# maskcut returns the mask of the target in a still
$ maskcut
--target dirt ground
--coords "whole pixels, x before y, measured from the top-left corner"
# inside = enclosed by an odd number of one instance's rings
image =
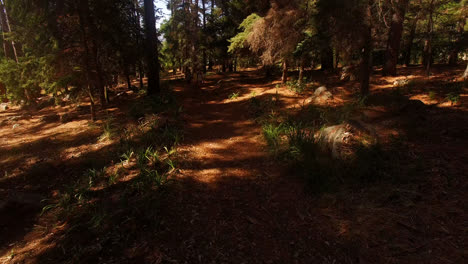
[[[462,75],[463,68],[437,66],[430,78],[424,77],[421,67],[401,68],[399,77],[383,77],[377,72],[370,81],[372,85],[368,121],[374,124],[379,134],[401,136],[409,147],[410,156],[422,162],[423,176],[405,183],[382,182],[363,186],[340,186],[335,192],[316,194],[307,189],[303,179],[297,177],[283,164],[269,155],[262,137],[262,128],[248,113],[249,98],[254,94],[261,99],[279,95],[282,111],[295,112],[306,104],[313,90],[298,94],[278,85],[278,81],[265,79],[259,71],[251,70],[207,76],[205,84],[198,91],[180,80],[171,82],[183,112],[184,139],[178,147],[179,171],[171,176],[173,180],[154,204],[157,209],[157,228],[150,228],[147,220],[136,217],[127,223],[118,219],[109,219],[109,236],[94,235],[93,229],[75,232],[66,218],[60,219],[51,213],[41,214],[44,199],[54,200],[68,182],[78,179],[87,168],[111,165],[118,161],[112,141],[100,141],[101,129],[89,123],[88,108],[76,109],[72,105],[47,107],[37,112],[30,112],[13,107],[0,113],[0,263],[463,263],[467,260],[468,216],[467,212],[468,138],[468,92],[463,90],[456,105],[447,101],[444,83]],[[330,107],[350,101],[359,86],[357,82],[341,82],[337,76],[316,71],[309,73],[314,81],[329,88],[333,95]],[[414,86],[402,92],[405,97],[419,100],[425,104],[394,113],[391,98],[395,90],[394,81],[407,78],[419,80]],[[129,91],[127,96],[115,98],[107,110],[102,110],[97,114],[101,119],[111,113],[120,124],[131,122],[127,116],[129,104],[140,98]],[[61,122],[56,116],[67,112],[75,114],[70,122]],[[114,189],[118,191],[127,183],[122,180]],[[107,194],[96,189],[97,197]],[[236,98],[229,98],[234,92],[239,93]]]

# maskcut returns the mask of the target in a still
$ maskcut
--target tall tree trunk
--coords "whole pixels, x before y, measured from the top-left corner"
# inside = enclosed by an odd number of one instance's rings
[[[414,39],[416,34],[416,30],[417,24],[420,18],[419,17],[419,13],[413,20],[411,26],[410,31],[407,42],[406,47],[404,62],[406,66],[409,66],[411,62],[411,56],[413,44]]]
[[[79,20],[81,35],[81,40],[85,53],[83,57],[86,74],[87,91],[90,101],[90,106],[91,120],[94,121],[96,120],[95,106],[92,87],[91,82],[91,74],[89,58],[90,55],[88,41],[88,34],[86,28],[85,15],[84,13],[88,11],[84,7],[86,3],[84,3],[85,0],[81,0],[79,4],[78,11]]]
[[[427,77],[428,76],[430,75],[430,69],[432,62],[432,50],[433,20],[434,4],[434,0],[431,0],[430,5],[428,17],[426,36],[423,53],[423,65],[425,69]]]
[[[403,30],[403,24],[408,3],[409,0],[393,0],[393,12],[391,24],[388,38],[386,51],[385,58],[385,63],[383,69],[383,74],[395,76],[397,73],[396,68],[398,60],[399,53],[400,47],[400,43]]]
[[[449,65],[456,65],[458,60],[458,54],[463,46],[464,45],[463,41],[463,37],[464,29],[466,21],[467,16],[464,16],[458,23],[457,27],[458,29],[458,33],[452,49],[449,55],[448,62]]]
[[[281,80],[283,84],[287,82],[288,76],[288,66],[287,59],[283,59],[282,68],[282,76]]]
[[[202,59],[202,65],[203,73],[206,73],[207,58],[206,53],[206,39],[203,40],[204,46],[203,44]],[[203,31],[206,32],[206,0],[202,0],[202,13]]]
[[[367,5],[365,16],[366,21],[365,22],[366,27],[363,31],[364,44],[361,52],[360,75],[360,85],[361,95],[365,96],[365,95],[369,94],[369,85],[372,65],[371,62],[372,40],[372,10],[373,0],[369,0],[368,7]]]
[[[148,69],[147,74],[148,83],[148,87],[147,94],[149,95],[160,94],[160,83],[159,68],[157,40],[154,2],[151,0],[144,0],[144,17],[145,25],[146,47],[146,57]]]

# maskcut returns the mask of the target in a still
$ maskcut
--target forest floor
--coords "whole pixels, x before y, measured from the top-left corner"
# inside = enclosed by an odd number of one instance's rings
[[[397,166],[403,180],[382,180],[353,184],[345,180],[329,191],[314,191],[287,160],[276,157],[269,151],[262,134],[262,121],[252,108],[261,105],[264,116],[284,115],[301,118],[307,115],[306,106],[313,104],[309,99],[314,92],[312,88],[297,93],[254,70],[208,75],[201,89],[194,89],[181,80],[167,80],[179,105],[151,117],[132,118],[136,105],[145,100],[137,93],[119,90],[108,108],[98,112],[99,123],[89,123],[88,109],[68,104],[61,106],[49,106],[34,112],[12,107],[0,113],[0,263],[463,263],[467,259],[468,217],[467,211],[468,167],[468,92],[457,85],[463,69],[436,66],[431,78],[423,77],[421,67],[401,68],[399,77],[381,77],[378,73],[373,77],[370,104],[352,110],[347,116],[362,118],[375,128],[385,146],[395,137],[406,147],[397,150],[404,153],[405,158],[390,166]],[[144,137],[156,130],[159,147],[164,164],[176,163],[173,169],[163,166],[169,181],[161,180],[147,188],[137,170],[138,156],[121,161],[126,134],[122,128],[138,126],[154,117],[158,124],[143,132]],[[358,82],[341,82],[337,76],[314,70],[309,76],[315,83],[314,88],[325,85],[334,97],[320,106],[332,113],[353,99],[358,87]],[[103,132],[111,121],[117,135],[111,139],[104,139]],[[410,179],[406,169],[417,163],[418,172]],[[84,174],[87,187],[84,191],[70,182],[82,183]],[[452,92],[458,98],[454,104],[447,99]],[[415,79],[400,86],[395,80]],[[419,100],[424,104],[411,104],[407,99]],[[395,108],[395,100],[407,100]],[[134,141],[129,145],[145,142],[146,138]],[[94,167],[98,172],[88,173]]]

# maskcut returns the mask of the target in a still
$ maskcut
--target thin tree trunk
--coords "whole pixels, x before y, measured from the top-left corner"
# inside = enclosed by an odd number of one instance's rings
[[[304,70],[304,66],[305,62],[304,58],[301,58],[300,62],[299,73],[298,80],[298,84],[302,84],[303,82]]]
[[[288,76],[288,64],[286,59],[283,59],[282,68],[283,68],[282,72],[282,76],[281,80],[283,84],[287,82]]]
[[[146,57],[148,69],[147,75],[148,81],[148,87],[147,94],[149,95],[160,94],[159,75],[159,64],[157,51],[158,49],[157,44],[157,40],[154,2],[151,0],[144,0],[144,18],[145,24],[146,46]]]
[[[372,39],[372,24],[371,20],[372,14],[372,9],[373,0],[369,0],[368,7],[367,5],[365,17],[366,15],[366,28],[363,32],[364,45],[361,54],[360,76],[361,88],[360,86],[361,95],[365,96],[365,95],[369,94],[369,84],[371,72],[371,61]]]
[[[391,24],[387,43],[387,47],[385,57],[385,63],[383,69],[383,74],[395,76],[397,73],[396,68],[398,60],[399,53],[400,47],[400,43],[403,30],[403,24],[408,3],[409,0],[394,0],[393,3],[393,10],[392,20]]]
[[[1,20],[3,37],[4,35],[5,37],[4,33],[10,33],[11,31],[10,23],[9,22],[7,10],[3,0],[0,0],[0,14]],[[7,42],[8,42],[7,46],[8,46],[5,50],[5,56],[15,60],[18,64],[18,61],[19,63],[18,56],[16,45],[14,41],[6,41]],[[11,49],[11,53],[6,51],[7,49]],[[4,44],[5,45],[5,38],[3,38]]]

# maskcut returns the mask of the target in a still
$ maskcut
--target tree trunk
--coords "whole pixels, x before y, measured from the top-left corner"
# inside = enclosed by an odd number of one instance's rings
[[[282,71],[282,76],[281,80],[283,84],[287,82],[288,76],[288,64],[286,59],[284,59],[282,65],[283,70]]]
[[[400,43],[403,30],[403,24],[408,3],[409,0],[394,0],[393,3],[393,12],[391,24],[388,38],[386,51],[385,58],[385,63],[383,69],[383,74],[395,76],[397,74],[396,69],[399,53],[400,47]]]
[[[452,49],[449,55],[448,64],[453,66],[457,64],[458,58],[458,54],[463,46],[463,37],[464,29],[466,21],[466,16],[459,20],[458,22],[458,33]]]
[[[321,59],[321,70],[333,70],[333,61],[334,57],[333,50],[330,45],[330,40],[327,40],[327,43],[325,47],[321,51],[320,57]]]
[[[424,45],[423,58],[423,65],[425,69],[427,77],[428,76],[430,75],[430,69],[432,62],[432,43],[433,23],[433,22],[434,0],[431,0],[429,10],[427,27],[426,38]]]
[[[147,77],[148,81],[147,84],[148,85],[147,94],[149,95],[160,94],[160,87],[159,80],[160,82],[159,69],[157,38],[155,20],[155,11],[154,4],[153,0],[144,0],[144,17],[145,25],[146,47],[146,57],[148,69],[147,70]]]
[[[95,107],[92,87],[91,84],[91,72],[90,67],[89,56],[88,35],[86,29],[86,23],[84,18],[86,10],[84,7],[86,4],[87,0],[81,0],[78,9],[79,23],[81,34],[81,38],[82,44],[84,48],[85,53],[83,57],[86,74],[87,91],[90,101],[90,109],[91,119],[93,122],[96,120]]]
[[[206,73],[207,58],[206,53],[206,40],[202,41],[204,42],[202,54],[202,64],[203,73]],[[206,0],[202,0],[202,11],[203,27],[203,31],[206,31]]]
[[[463,77],[465,80],[468,79],[468,64],[467,62],[467,66],[465,71],[463,75]]]
[[[128,90],[131,90],[131,82],[128,66],[126,63],[124,66],[124,71],[125,71],[124,73],[126,78],[127,86]]]
[[[306,59],[302,58],[301,57],[300,64],[298,79],[298,83],[299,85],[303,83],[304,69],[305,60]]]
[[[367,5],[365,17],[366,15],[366,28],[363,32],[364,45],[361,52],[360,75],[360,85],[361,95],[365,96],[365,95],[369,94],[369,84],[371,72],[371,61],[372,39],[372,24],[371,20],[372,14],[372,8],[373,0],[369,0],[368,7]]]
[[[410,65],[411,61],[411,56],[413,44],[414,39],[416,34],[416,30],[417,24],[419,20],[419,13],[414,19],[411,25],[410,31],[407,44],[406,45],[406,50],[404,56],[405,56],[404,61],[405,65],[408,66]]]

